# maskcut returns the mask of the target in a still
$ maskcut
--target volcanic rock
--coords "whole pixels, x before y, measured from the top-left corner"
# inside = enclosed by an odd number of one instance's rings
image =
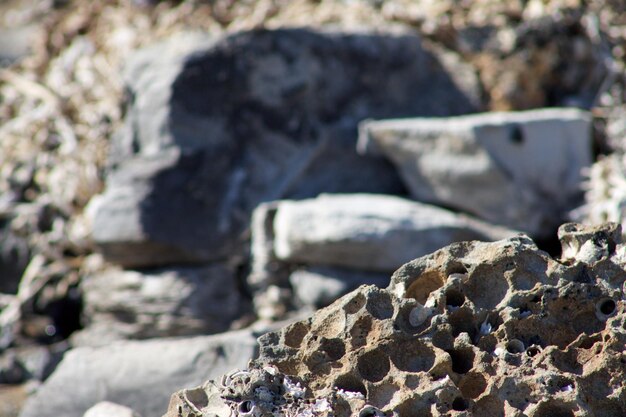
[[[626,412],[625,357],[626,333],[626,246],[621,244],[619,226],[611,224],[594,228],[566,223],[559,232],[567,258],[554,259],[539,249],[529,237],[521,236],[490,243],[459,242],[408,263],[395,272],[387,289],[364,285],[307,319],[260,337],[261,355],[246,370],[231,372],[218,382],[209,381],[197,389],[175,393],[166,417],[251,415],[368,416],[557,416],[623,416]]]

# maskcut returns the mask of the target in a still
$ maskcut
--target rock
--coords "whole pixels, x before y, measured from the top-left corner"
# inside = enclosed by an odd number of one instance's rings
[[[338,268],[334,268],[319,266],[311,267],[299,269],[291,273],[289,277],[289,282],[299,303],[312,310],[327,306],[343,295],[351,291],[364,284],[375,285],[381,287],[385,287],[388,283],[388,275],[383,273],[375,273]]]
[[[88,321],[87,329],[72,337],[74,342],[81,345],[105,345],[115,339],[137,339],[217,333],[227,330],[240,313],[241,299],[232,269],[222,263],[200,267],[177,267],[158,269],[147,271],[129,271],[111,270],[92,276],[85,277],[81,283],[84,296],[84,315]]]
[[[299,29],[245,31],[217,41],[202,37],[179,39],[140,52],[127,64],[126,79],[129,101],[125,127],[111,144],[110,170],[105,192],[90,205],[93,238],[108,259],[127,267],[155,266],[159,264],[212,261],[243,253],[241,235],[248,228],[251,211],[260,203],[277,199],[313,197],[322,192],[402,193],[404,188],[392,166],[382,158],[358,155],[355,150],[357,123],[363,119],[409,116],[445,116],[477,111],[480,101],[479,85],[472,68],[450,54],[425,46],[417,35],[345,34]]]
[[[167,399],[164,393],[199,384],[207,378],[214,378],[233,368],[243,368],[255,354],[257,348],[254,335],[247,331],[238,331],[212,336],[204,336],[189,338],[118,342],[99,348],[83,347],[69,351],[55,372],[27,402],[19,417],[81,417],[93,405],[102,401],[109,401],[129,407],[144,416],[159,416],[167,406]]]
[[[127,407],[107,401],[103,401],[98,403],[89,409],[82,417],[141,417],[131,409]]]
[[[450,211],[397,197],[381,195],[353,194],[349,195],[323,195],[317,198],[299,201],[283,201],[279,203],[273,222],[274,233],[273,246],[276,258],[284,262],[320,265],[331,265],[367,271],[391,272],[410,260],[428,253],[453,242],[467,240],[495,240],[514,235],[518,232],[491,226],[466,216],[460,216]]]
[[[595,248],[594,257],[553,259],[524,235],[495,242],[459,242],[408,263],[395,272],[387,289],[364,285],[306,319],[260,337],[260,355],[246,370],[227,373],[219,382],[209,381],[199,388],[175,392],[167,415],[197,417],[204,415],[249,415],[372,416],[528,416],[532,417],[590,415],[623,416],[626,412],[624,348],[626,341],[626,246],[612,239],[621,235],[617,226],[610,224],[595,228],[569,224],[559,231],[565,247],[589,237]]]
[[[515,113],[491,113],[454,118],[397,120],[366,122],[361,126],[360,147],[363,152],[384,154],[397,166],[413,197],[418,200],[463,210],[491,222],[526,232],[537,238],[545,238],[566,217],[566,213],[578,205],[581,194],[582,170],[590,166],[592,160],[590,126],[590,117],[588,113],[572,109],[544,109]]]

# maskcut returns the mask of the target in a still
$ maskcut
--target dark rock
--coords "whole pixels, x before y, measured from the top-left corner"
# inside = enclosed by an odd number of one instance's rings
[[[308,198],[323,192],[404,193],[404,188],[393,168],[381,158],[356,155],[357,123],[366,118],[414,116],[443,116],[478,111],[479,90],[474,71],[455,57],[427,47],[415,35],[336,34],[297,29],[271,31],[261,30],[236,34],[216,42],[200,37],[190,37],[142,51],[128,64],[126,79],[129,101],[126,126],[113,143],[106,192],[92,204],[93,237],[109,260],[131,267],[148,266],[177,262],[204,262],[228,257],[241,249],[241,236],[248,226],[250,213],[261,202],[284,198]]]

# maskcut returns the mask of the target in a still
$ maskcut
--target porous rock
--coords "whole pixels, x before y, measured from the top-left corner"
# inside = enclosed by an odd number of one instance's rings
[[[561,416],[623,416],[626,412],[626,358],[624,350],[626,343],[626,248],[619,240],[619,227],[612,225],[593,228],[569,223],[559,230],[566,251],[585,237],[593,242],[589,250],[569,250],[567,259],[553,259],[525,235],[490,243],[472,242],[457,243],[406,264],[395,272],[387,289],[364,285],[309,318],[260,337],[260,356],[247,370],[230,373],[218,382],[208,382],[185,399],[183,391],[174,395],[167,417],[248,415],[367,416],[523,416],[536,417]]]
[[[86,276],[81,283],[81,288],[84,295],[84,315],[87,327],[73,337],[73,343],[81,345],[105,345],[113,340],[122,339],[137,339],[217,333],[227,330],[233,320],[240,316],[241,298],[236,285],[236,278],[231,268],[224,264],[217,263],[200,267],[170,267],[146,271],[113,269],[90,276]]]
[[[360,192],[399,193],[405,189],[392,166],[384,159],[356,154],[356,124],[366,118],[402,117],[412,115],[443,116],[477,111],[480,100],[477,80],[471,67],[458,60],[448,72],[446,55],[422,44],[419,36],[364,33],[333,33],[302,29],[245,31],[219,40],[200,37],[180,39],[142,51],[128,63],[125,76],[129,102],[125,127],[113,140],[106,190],[90,204],[93,238],[108,259],[130,268],[180,262],[205,262],[228,257],[241,249],[241,234],[246,230],[252,210],[261,202],[284,198],[306,198],[325,192]]]
[[[168,400],[164,394],[189,386],[200,384],[208,378],[216,378],[231,369],[244,367],[257,351],[255,338],[250,331],[237,331],[211,336],[200,336],[187,338],[116,342],[104,347],[79,347],[68,352],[59,366],[46,382],[28,400],[19,417],[81,417],[93,405],[102,401],[109,401],[129,407],[143,416],[159,416],[167,406]]]
[[[459,209],[475,215],[484,220],[526,232],[536,238],[546,238],[566,217],[566,213],[576,207],[582,199],[582,170],[590,166],[592,160],[590,115],[575,109],[541,109],[523,112],[491,113],[450,118],[423,118],[366,122],[362,124],[359,146],[362,152],[385,155],[396,165],[412,195],[417,200]]]

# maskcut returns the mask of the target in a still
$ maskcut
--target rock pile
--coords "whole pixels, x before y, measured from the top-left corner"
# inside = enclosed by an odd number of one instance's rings
[[[245,370],[228,374],[219,382],[209,382],[198,388],[174,394],[166,417],[235,416],[434,416],[622,416],[626,411],[626,387],[623,380],[626,369],[626,245],[621,244],[621,228],[614,224],[593,228],[570,223],[559,228],[563,256],[555,260],[537,248],[531,239],[521,236],[492,243],[468,242],[454,244],[408,263],[395,272],[387,289],[365,285],[315,313],[312,317],[260,337],[260,356]]]

